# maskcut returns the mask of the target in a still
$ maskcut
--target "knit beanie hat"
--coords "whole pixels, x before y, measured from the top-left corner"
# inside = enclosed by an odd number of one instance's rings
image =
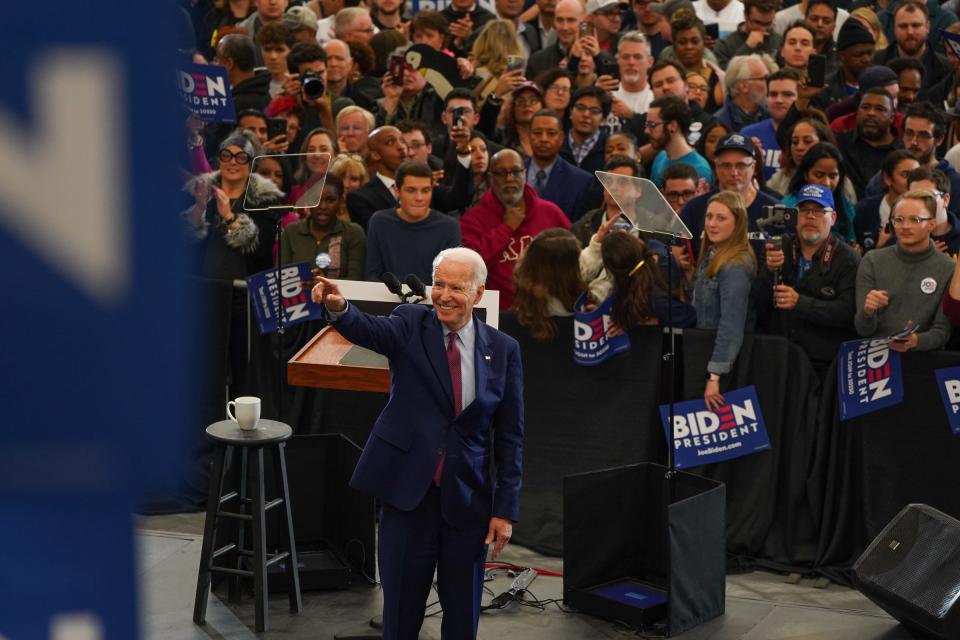
[[[841,51],[854,45],[859,44],[866,44],[875,45],[875,40],[871,32],[856,19],[848,19],[843,24],[838,34],[836,47],[837,51]]]

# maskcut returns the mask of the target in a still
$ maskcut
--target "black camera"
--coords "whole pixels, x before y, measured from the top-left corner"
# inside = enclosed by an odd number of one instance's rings
[[[467,107],[454,107],[451,111],[451,115],[453,122],[456,126],[464,126],[465,122],[465,118]]]
[[[301,75],[301,83],[304,95],[309,99],[314,100],[319,99],[325,92],[325,86],[322,78],[320,74],[314,71],[308,71]]]
[[[758,228],[769,236],[781,236],[785,233],[795,233],[796,229],[798,210],[794,207],[790,207],[783,205],[769,205],[763,207],[764,217],[757,219],[756,222]]]

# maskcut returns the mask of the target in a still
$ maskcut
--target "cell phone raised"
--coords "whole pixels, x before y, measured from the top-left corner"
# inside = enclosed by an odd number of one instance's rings
[[[270,141],[278,136],[286,134],[287,130],[287,122],[285,118],[268,118],[267,123],[267,136]]]
[[[596,36],[596,30],[593,24],[585,21],[581,21],[579,25],[579,37],[582,38],[588,36]]]
[[[465,122],[464,118],[466,113],[467,108],[462,106],[460,107],[455,107],[451,109],[451,116],[453,121],[456,126],[464,126]]]
[[[622,210],[612,225],[611,230],[628,231],[632,231],[636,228],[634,223]]]
[[[520,55],[514,55],[510,54],[512,55],[507,55],[506,62],[506,71],[510,72],[518,70],[523,69],[525,65],[524,57]]]
[[[811,87],[823,87],[825,83],[826,63],[826,57],[818,54],[813,54],[808,58],[807,75],[807,85]]]
[[[405,65],[405,57],[401,54],[392,54],[389,58],[389,72],[392,84],[399,86],[403,84],[403,80]]]
[[[719,23],[712,23],[704,25],[705,29],[705,35],[710,38],[715,39],[713,40],[719,39]]]

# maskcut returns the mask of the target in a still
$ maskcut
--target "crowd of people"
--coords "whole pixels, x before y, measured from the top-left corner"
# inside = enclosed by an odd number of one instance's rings
[[[571,316],[582,293],[593,306],[613,295],[612,332],[665,322],[717,331],[704,394],[709,405],[721,401],[720,379],[733,368],[745,332],[774,332],[799,343],[817,369],[826,369],[844,339],[901,335],[890,347],[900,351],[944,348],[960,318],[960,277],[954,277],[960,246],[960,61],[950,37],[960,38],[956,0],[809,0],[782,5],[776,0],[496,0],[486,7],[473,0],[453,0],[442,10],[418,10],[398,0],[197,0],[184,7],[184,57],[225,67],[237,116],[235,123],[202,125],[189,118],[184,163],[192,176],[187,189],[194,199],[184,215],[207,277],[232,281],[285,262],[311,261],[325,253],[328,277],[378,281],[386,271],[431,282],[433,256],[457,245],[477,250],[488,267],[487,285],[538,340],[556,336],[552,317]],[[652,181],[691,237],[682,241],[649,230],[597,180],[596,171]],[[413,44],[442,56],[456,77],[417,67],[406,52]],[[278,212],[277,204],[298,204],[319,180],[325,182],[310,207]],[[277,216],[286,229],[276,236]]]

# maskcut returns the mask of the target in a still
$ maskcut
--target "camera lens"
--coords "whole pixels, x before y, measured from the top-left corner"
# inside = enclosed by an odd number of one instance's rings
[[[317,74],[313,72],[307,72],[302,79],[302,84],[304,95],[310,99],[318,99],[324,94],[325,88],[321,77]]]

